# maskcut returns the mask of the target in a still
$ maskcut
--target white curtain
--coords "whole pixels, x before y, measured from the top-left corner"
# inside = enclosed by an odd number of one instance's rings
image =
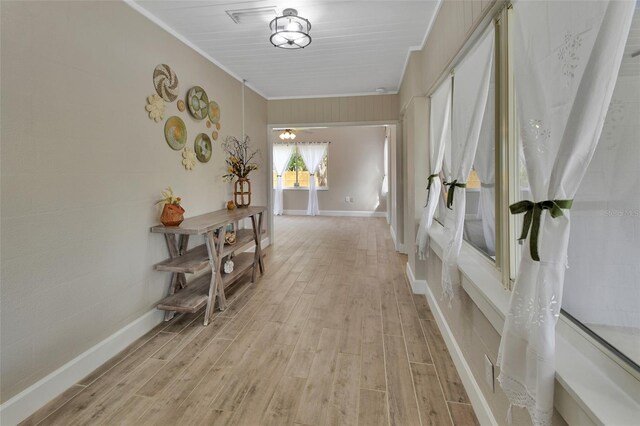
[[[309,181],[309,194],[307,211],[307,215],[315,216],[319,214],[319,210],[315,175],[324,156],[328,146],[328,143],[322,142],[324,143],[299,143],[298,148],[307,168],[311,175]]]
[[[416,239],[419,259],[424,259],[428,249],[428,233],[433,221],[441,190],[441,183],[438,176],[442,168],[445,147],[451,143],[451,109],[452,81],[450,77],[441,84],[431,96],[430,111],[430,133],[429,137],[430,157],[430,167],[431,173],[427,183],[428,186],[426,204],[423,210]]]
[[[482,224],[484,240],[489,255],[495,255],[495,114],[492,113],[495,111],[495,89],[494,72],[492,72],[487,101],[476,153],[473,165],[476,172],[481,182],[477,215],[477,218],[481,220]]]
[[[593,2],[539,2],[521,1],[514,4],[514,73],[517,96],[517,112],[527,172],[533,199],[514,204],[511,208],[513,213],[525,213],[527,238],[503,331],[498,360],[501,371],[498,379],[505,393],[513,405],[527,408],[535,425],[551,425],[555,370],[555,327],[560,312],[570,228],[569,208],[597,145],[616,80],[635,4],[631,1],[602,1]]]
[[[283,187],[282,176],[290,160],[294,146],[287,144],[274,144],[273,149],[273,169],[275,170],[277,177],[277,182],[275,190],[274,209],[273,213],[276,215],[282,215],[284,210],[283,201]]]
[[[491,74],[493,67],[495,30],[492,25],[455,71],[452,110],[452,141],[451,145],[452,163],[452,180],[448,182],[449,187],[447,203],[448,211],[445,220],[445,227],[449,241],[444,251],[442,280],[443,296],[451,301],[454,291],[454,285],[459,284],[457,261],[462,242],[466,202],[466,180],[469,175],[475,155],[487,101]]]
[[[383,168],[384,166],[383,175],[384,173],[381,189],[381,195],[385,197],[388,193],[388,170],[389,166],[388,157],[388,147],[389,133],[389,129],[387,126],[385,129],[385,135],[383,159]]]

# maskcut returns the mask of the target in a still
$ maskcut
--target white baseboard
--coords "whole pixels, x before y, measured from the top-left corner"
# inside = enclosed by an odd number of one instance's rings
[[[425,294],[430,308],[434,316],[447,347],[472,405],[475,413],[481,425],[498,425],[488,402],[485,397],[468,364],[461,349],[458,344],[430,288],[427,285]]]
[[[163,321],[165,312],[155,309],[146,313],[56,370],[13,397],[0,406],[0,422],[3,426],[14,425],[22,421],[54,398],[89,374],[128,346]]]
[[[406,262],[406,273],[413,292],[415,294],[419,294],[423,295],[426,294],[427,284],[427,280],[419,280],[415,279],[415,275],[411,268],[410,262]]]
[[[353,217],[386,217],[386,212],[370,211],[351,211],[329,210],[321,210],[318,216]],[[285,210],[282,212],[286,215],[300,215],[307,216],[306,210]]]

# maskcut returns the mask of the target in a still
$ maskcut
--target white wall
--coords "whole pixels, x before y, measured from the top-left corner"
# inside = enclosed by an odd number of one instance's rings
[[[158,222],[159,208],[153,205],[162,189],[170,184],[183,199],[187,217],[222,208],[224,201],[230,198],[230,185],[220,182],[225,162],[218,142],[214,142],[213,160],[188,173],[180,163],[180,152],[172,151],[164,141],[163,124],[150,121],[145,111],[146,97],[154,93],[152,75],[155,65],[166,62],[177,72],[182,97],[192,85],[201,85],[222,108],[221,137],[241,134],[241,84],[122,2],[2,2],[1,67],[2,152],[1,163],[1,401],[11,397],[154,307],[168,287],[169,274],[153,272],[153,264],[168,256],[162,235],[151,235],[148,228]],[[266,100],[247,89],[247,132],[257,147],[266,150]],[[167,106],[165,117],[178,114],[187,123],[189,146],[198,132],[212,133],[205,125],[190,118],[187,112],[178,113],[175,102]],[[266,166],[253,175],[254,204],[266,204]]]
[[[321,211],[329,211],[387,212],[387,197],[381,195],[381,189],[384,172],[384,150],[385,126],[341,126],[322,129],[313,129],[298,132],[296,141],[330,141],[328,156],[328,190],[318,190],[319,207]],[[306,210],[308,201],[308,190],[284,190],[284,210]],[[272,133],[273,142],[278,140],[279,130]],[[344,200],[346,196],[352,197],[354,202],[348,203]]]

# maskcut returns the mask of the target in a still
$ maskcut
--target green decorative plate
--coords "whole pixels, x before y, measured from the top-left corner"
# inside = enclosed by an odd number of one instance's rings
[[[198,86],[193,86],[189,91],[187,97],[187,101],[189,110],[193,117],[199,120],[201,120],[208,116],[209,107],[208,109],[209,102],[208,97],[206,93],[202,88]]]
[[[216,124],[219,122],[220,118],[220,108],[216,101],[211,101],[208,105],[208,116],[211,122],[211,123]]]
[[[207,163],[211,159],[212,151],[212,144],[210,139],[208,135],[203,133],[199,133],[195,139],[194,148],[197,159],[202,163]]]
[[[185,124],[182,119],[176,116],[170,116],[167,120],[164,127],[165,138],[169,146],[174,150],[179,150],[183,149],[186,144],[187,138],[187,132]]]

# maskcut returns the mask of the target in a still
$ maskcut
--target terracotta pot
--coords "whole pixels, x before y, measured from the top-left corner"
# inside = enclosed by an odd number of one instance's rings
[[[251,202],[251,186],[249,178],[240,178],[235,182],[234,193],[234,199],[235,205],[239,208],[248,207]]]
[[[165,226],[179,226],[184,219],[183,215],[185,211],[181,206],[172,204],[165,204],[160,219],[161,223]]]

